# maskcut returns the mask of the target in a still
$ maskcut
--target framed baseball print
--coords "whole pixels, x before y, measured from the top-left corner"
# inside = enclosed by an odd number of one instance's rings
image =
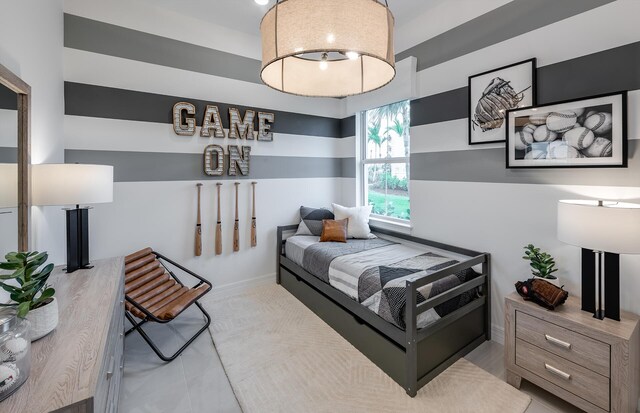
[[[468,115],[469,123],[469,145],[481,144],[505,141],[506,137],[504,121],[507,111],[515,108],[532,106],[536,104],[536,59],[534,58],[469,77],[468,85],[469,101]]]
[[[506,121],[507,138],[506,149],[506,168],[538,168],[543,167],[552,168],[575,167],[627,167],[627,91],[612,94],[595,96],[578,100],[558,102],[536,107],[518,108],[507,112]]]

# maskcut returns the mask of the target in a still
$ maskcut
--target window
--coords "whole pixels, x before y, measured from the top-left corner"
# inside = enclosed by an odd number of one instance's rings
[[[410,220],[410,204],[409,189],[410,153],[409,148],[410,102],[407,100],[369,110],[364,113],[364,126],[362,136],[362,186],[364,203],[372,206],[372,213],[381,217],[402,220]]]

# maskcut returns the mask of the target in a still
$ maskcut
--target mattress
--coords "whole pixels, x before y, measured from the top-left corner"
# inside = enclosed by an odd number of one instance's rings
[[[362,240],[349,239],[347,243],[319,242],[319,237],[298,235],[287,239],[285,245],[286,256],[314,276],[334,287],[388,321],[403,329],[406,304],[405,286],[407,280],[420,278],[469,258],[442,250],[418,244],[408,244],[381,238]],[[423,328],[476,298],[478,291],[472,290],[451,299],[419,315],[417,320],[418,328]],[[478,276],[477,272],[471,269],[466,269],[418,289],[418,303],[457,286]]]

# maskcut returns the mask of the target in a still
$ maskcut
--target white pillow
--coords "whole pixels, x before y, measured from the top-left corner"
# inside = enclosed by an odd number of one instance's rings
[[[371,232],[368,224],[370,215],[372,211],[372,206],[351,207],[345,207],[334,203],[332,206],[336,221],[348,218],[348,223],[347,234],[348,238],[352,238],[365,239],[370,238]]]

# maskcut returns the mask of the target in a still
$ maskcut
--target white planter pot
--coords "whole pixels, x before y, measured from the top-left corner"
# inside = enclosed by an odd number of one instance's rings
[[[534,279],[540,279],[548,282],[558,287],[562,286],[561,285],[559,279],[556,277],[555,279],[551,279],[539,277],[537,276],[533,276]]]
[[[58,324],[58,306],[56,298],[53,297],[52,301],[45,305],[34,310],[30,310],[26,317],[26,318],[30,323],[29,335],[32,342],[37,340],[45,336],[55,329]]]

